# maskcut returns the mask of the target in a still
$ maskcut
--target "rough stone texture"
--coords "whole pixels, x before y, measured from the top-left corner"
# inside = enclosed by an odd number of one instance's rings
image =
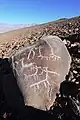
[[[49,109],[49,108],[53,103],[55,99],[57,91],[58,93],[59,91],[60,84],[65,78],[66,74],[68,74],[70,66],[71,60],[71,58],[69,54],[65,45],[59,37],[55,36],[48,36],[44,37],[39,41],[34,44],[35,45],[30,45],[24,48],[19,52],[15,55],[11,57],[12,66],[13,70],[18,82],[18,84],[23,94],[25,102],[26,105],[35,107],[36,108],[43,110]]]

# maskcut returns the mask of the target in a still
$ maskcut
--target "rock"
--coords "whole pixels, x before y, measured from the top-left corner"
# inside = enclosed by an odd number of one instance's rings
[[[75,32],[77,32],[79,29],[80,28],[75,28]]]
[[[64,39],[63,41],[65,45],[67,45],[67,41]]]
[[[0,52],[0,58],[4,57],[3,56]]]
[[[71,44],[71,47],[74,47],[78,45],[74,43],[75,44]]]
[[[73,70],[73,73],[77,74],[77,71]]]
[[[69,29],[69,33],[73,32],[71,31],[73,30]]]
[[[2,50],[0,50],[0,58],[2,58]]]
[[[50,107],[53,103],[55,99],[56,95],[59,91],[60,84],[63,80],[64,81],[66,74],[68,74],[70,68],[71,58],[67,49],[65,45],[59,37],[55,36],[44,36],[46,37],[42,37],[42,39],[38,41],[33,45],[29,45],[23,49],[13,56],[11,56],[10,61],[11,64],[13,69],[13,72],[17,80],[19,86],[22,92],[24,97],[25,105],[31,106],[35,108],[37,108],[43,110],[49,109]]]

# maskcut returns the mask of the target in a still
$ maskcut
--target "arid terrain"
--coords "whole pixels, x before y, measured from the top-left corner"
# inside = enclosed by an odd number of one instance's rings
[[[4,23],[0,23],[0,33],[3,33],[8,32],[13,30],[17,30],[21,28],[33,26],[33,24],[12,24]]]
[[[62,40],[65,44],[71,56],[72,60],[71,67],[69,73],[66,77],[65,80],[66,81],[65,84],[61,86],[65,86],[60,88],[60,93],[66,96],[70,96],[69,95],[73,98],[77,99],[76,96],[78,96],[78,100],[80,103],[80,16],[78,17],[76,17],[68,19],[62,19],[39,25],[36,25],[32,27],[28,27],[21,29],[9,32],[3,33],[0,34],[0,58],[5,58],[9,57],[13,54],[17,53],[17,51],[18,51],[24,47],[28,44],[33,44],[37,41],[40,40],[41,37],[48,35],[56,35],[62,39]],[[57,95],[56,101],[52,107],[49,112],[53,115],[55,116],[55,120],[65,120],[69,119],[72,120],[76,120],[80,119],[80,111],[75,104],[71,104],[71,107],[69,102],[69,105],[68,103],[69,101],[65,98],[61,98],[61,97]],[[79,106],[80,108],[80,104],[79,102]],[[67,82],[68,80],[68,83],[66,83]]]
[[[0,34],[0,57],[2,58],[10,56],[11,53],[15,51],[16,51],[22,47],[26,46],[26,44],[32,44],[36,41],[40,39],[42,36],[51,35],[56,35],[64,39],[66,37],[71,36],[69,35],[79,34],[80,28],[80,17],[74,17],[76,18],[66,19],[62,19],[55,21],[39,25],[31,26],[33,27],[28,27],[17,30],[15,30],[13,31]]]

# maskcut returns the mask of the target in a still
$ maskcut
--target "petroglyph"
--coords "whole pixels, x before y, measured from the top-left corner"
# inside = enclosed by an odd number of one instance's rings
[[[29,53],[27,59],[30,60],[31,51],[33,53],[32,60],[34,58],[35,54],[34,50],[32,49],[34,48],[32,48]]]
[[[26,104],[42,110],[46,110],[46,108],[49,108],[52,104],[55,98],[56,94],[59,90],[60,83],[63,81],[70,68],[71,58],[64,44],[61,40],[61,39],[55,36],[47,36],[45,37],[44,37],[39,41],[33,45],[25,48],[18,53],[14,56],[12,56],[12,67],[15,74],[16,72],[16,76],[18,83],[18,84],[23,94],[25,103]]]
[[[22,67],[24,68],[28,68],[32,66],[33,64],[34,63],[25,64],[23,63],[24,57],[21,61]]]
[[[39,46],[39,56],[38,57],[42,59],[45,58],[47,60],[59,60],[61,57],[58,56],[53,53],[53,51],[52,47],[48,44],[50,46],[51,50],[51,54],[48,55],[50,56],[43,56],[41,53],[41,46]]]
[[[38,75],[41,75],[43,72],[44,71],[46,72],[46,78],[45,79],[35,83],[29,86],[31,87],[35,87],[36,85],[39,90],[39,84],[42,83],[43,83],[46,88],[46,82],[49,86],[50,84],[48,80],[49,76],[48,73],[53,73],[51,74],[60,75],[58,73],[51,71],[49,71],[47,67],[44,68],[47,70],[43,70],[42,69],[42,73]],[[38,71],[38,70],[37,68],[36,74],[32,74],[35,75],[37,76],[38,79],[37,73]],[[31,76],[32,76],[32,75],[28,75]]]

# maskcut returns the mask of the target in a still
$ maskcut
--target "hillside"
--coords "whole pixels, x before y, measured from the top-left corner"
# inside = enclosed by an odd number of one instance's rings
[[[13,31],[0,34],[0,55],[1,59],[3,57],[7,57],[13,52],[24,46],[28,43],[31,44],[35,42],[35,41],[40,39],[42,36],[49,35],[58,35],[60,37],[64,37],[75,34],[78,34],[80,30],[80,17],[73,17],[75,18],[67,19],[62,19],[55,21],[39,25],[36,25],[31,27],[27,27],[17,30],[15,30]]]
[[[56,35],[60,37],[66,46],[71,56],[72,61],[71,64],[69,72],[65,79],[63,83],[61,83],[60,90],[60,94],[64,95],[67,97],[63,97],[59,96],[59,94],[56,95],[56,99],[53,105],[49,111],[47,112],[51,113],[52,117],[52,119],[57,120],[65,120],[69,119],[72,120],[76,120],[80,119],[80,109],[77,108],[80,108],[80,16],[78,17],[76,17],[68,19],[62,19],[39,25],[36,25],[32,27],[28,27],[21,29],[13,31],[0,34],[0,57],[3,58],[9,57],[13,54],[20,50],[20,49],[24,47],[28,44],[32,44],[38,40],[43,36],[50,35]],[[42,117],[41,115],[42,111],[40,111],[40,112],[36,114],[32,116],[30,112],[29,116],[33,118],[30,119],[40,119],[39,118],[39,116],[45,119],[45,118],[42,113]],[[5,110],[6,112],[5,106],[4,97],[2,101],[1,102],[1,106],[2,104],[4,105],[2,109],[1,107],[2,113],[3,115],[3,112],[5,116]],[[7,116],[10,118],[11,114],[13,118],[14,114],[13,112],[12,114],[10,110],[10,114],[8,113],[10,116]],[[4,66],[4,73],[6,67],[8,69],[7,72],[10,71],[7,67]],[[68,96],[71,96],[72,99],[69,99]],[[3,69],[2,63],[0,64],[2,67]],[[46,118],[47,119],[52,120],[47,117]],[[31,107],[31,112],[33,111]],[[5,59],[2,60],[5,61]],[[0,70],[2,71],[1,68]],[[72,98],[74,97],[75,99]],[[28,112],[27,109],[26,111]],[[7,89],[6,87],[5,89]],[[78,101],[78,105],[77,103]],[[35,118],[36,117],[38,118]],[[33,117],[34,116],[34,118]]]
[[[3,33],[15,30],[21,29],[21,28],[33,26],[35,24],[10,24],[4,23],[0,23],[0,33]]]

